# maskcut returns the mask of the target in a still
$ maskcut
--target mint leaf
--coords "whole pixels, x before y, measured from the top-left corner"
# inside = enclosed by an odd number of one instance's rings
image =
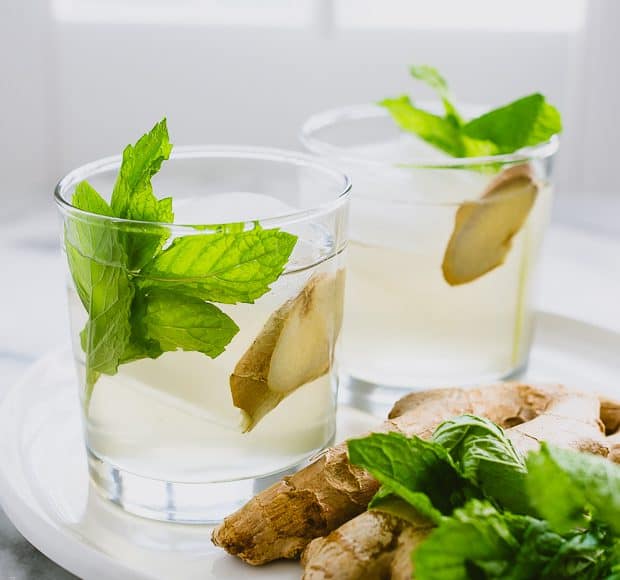
[[[76,215],[65,221],[65,237],[67,241],[80,251],[82,255],[93,258],[97,256],[102,262],[118,265],[125,259],[125,255],[118,241],[113,225],[104,219],[87,215]],[[105,200],[86,181],[77,184],[72,199],[72,205],[78,209],[103,216],[113,217],[112,210]]]
[[[144,197],[150,197],[144,194],[144,190],[149,188],[151,177],[158,172],[164,160],[168,159],[172,148],[169,140],[166,122],[165,118],[155,125],[151,131],[140,138],[135,145],[129,145],[124,149],[121,167],[111,197],[111,207],[117,217],[132,219],[144,219],[153,221],[147,217],[141,217],[144,204]]]
[[[111,196],[111,208],[116,216],[130,220],[171,223],[174,219],[171,197],[158,200],[153,192],[151,178],[160,168],[163,161],[169,158],[172,147],[170,143],[165,118],[148,133],[142,136],[135,145],[126,147],[117,179]],[[126,227],[123,234],[128,260],[128,269],[138,270],[152,258],[161,248],[170,234],[167,227],[133,224]]]
[[[462,125],[462,119],[451,100],[451,97],[447,82],[440,74],[436,68],[426,65],[415,65],[410,67],[410,73],[413,78],[424,82],[437,92],[443,103],[447,119],[451,121],[454,125],[458,127]]]
[[[612,567],[618,563],[617,543],[607,529],[594,525],[587,529],[574,530],[563,536],[553,532],[547,522],[527,518],[525,528],[519,533],[514,524],[512,526],[520,544],[520,548],[514,558],[508,578],[512,580],[538,578],[553,580],[586,579],[596,580],[602,578],[611,579]]]
[[[423,508],[423,514],[437,522],[441,514],[451,513],[454,503],[463,503],[461,491],[466,485],[457,472],[448,454],[439,444],[422,440],[418,437],[408,438],[400,434],[392,433],[374,433],[361,439],[352,439],[347,442],[350,462],[363,467],[377,479],[385,488],[384,493],[388,491],[397,495],[417,509]],[[425,502],[421,495],[428,495],[429,503]]]
[[[65,243],[68,262],[78,295],[89,316],[88,321],[80,336],[83,350],[86,356],[86,387],[85,401],[89,400],[93,385],[100,373],[112,374],[116,373],[121,355],[129,339],[130,331],[129,316],[134,290],[124,269],[126,255],[115,224],[101,218],[86,215],[73,217],[66,221]],[[102,197],[86,182],[81,182],[76,187],[71,203],[78,209],[111,217],[112,210]]]
[[[555,580],[607,578],[618,561],[614,538],[604,528],[594,527],[584,530],[576,530],[563,537],[550,530],[546,522],[529,517],[500,513],[488,503],[472,500],[464,508],[455,510],[453,516],[444,519],[412,555],[417,578],[421,580],[461,580],[471,578],[517,580],[544,579]]]
[[[369,504],[368,509],[373,509],[394,515],[406,520],[414,524],[419,525],[422,516],[430,521],[428,522],[437,524],[441,521],[442,515],[433,505],[430,499],[426,494],[419,492],[413,492],[407,496],[406,500],[390,490],[389,485],[381,488],[375,495]]]
[[[444,422],[437,428],[432,437],[432,441],[440,444],[450,455],[462,477],[481,489],[484,495],[496,502],[502,507],[516,513],[527,513],[531,511],[525,490],[526,470],[525,464],[501,428],[487,419],[471,415],[462,415]]]
[[[112,217],[114,215],[110,206],[92,186],[87,181],[78,182],[72,197],[72,205],[82,210],[99,215]]]
[[[378,103],[388,110],[397,124],[404,130],[415,134],[432,145],[454,157],[467,157],[485,155],[492,155],[497,153],[497,146],[490,141],[478,140],[463,135],[459,127],[447,118],[439,116],[413,106],[408,96],[404,95],[395,99],[386,99]]]
[[[547,103],[543,95],[536,93],[517,100],[509,104],[489,112],[466,123],[463,128],[463,133],[468,137],[478,140],[490,141],[496,144],[499,153],[510,153],[527,146],[532,146],[546,141],[562,130],[561,119],[560,115],[556,108]]]
[[[164,226],[145,224],[126,224],[123,228],[124,244],[127,250],[128,258],[128,266],[130,270],[139,270],[160,251],[170,234],[170,230]],[[157,222],[171,222],[174,218],[171,209],[171,198],[166,198],[158,201],[152,194],[150,185],[146,189],[137,194],[138,203],[142,204],[133,209],[141,216],[132,219]]]
[[[85,402],[88,403],[93,386],[100,373],[115,374],[122,354],[128,342],[131,331],[129,316],[134,290],[130,283],[126,273],[122,267],[104,264],[90,257],[83,256],[76,247],[67,242],[66,249],[69,266],[80,298],[89,316],[88,322],[80,334],[81,344],[86,357],[86,385]]]
[[[186,236],[177,239],[143,268],[140,274],[140,282],[145,288],[150,287],[173,290],[205,300],[232,304],[240,302],[251,303],[269,291],[270,286],[282,273],[298,238],[291,234],[274,229],[256,228],[245,232]]]
[[[212,358],[221,354],[239,330],[231,318],[214,305],[193,297],[174,292],[156,289],[150,292],[146,299],[146,308],[144,316],[147,337],[157,342],[163,351],[183,350],[200,352]]]
[[[416,107],[406,95],[382,100],[379,105],[387,109],[398,126],[405,131],[412,133],[437,148],[454,157],[467,157],[490,156],[517,151],[523,147],[536,145],[545,141],[562,130],[560,113],[539,94],[529,95],[467,122],[461,116],[453,103],[446,81],[435,68],[425,65],[410,67],[412,77],[425,83],[437,92],[443,103],[445,115],[440,116]]]
[[[465,157],[465,147],[458,128],[445,118],[415,107],[407,95],[403,95],[397,98],[380,100],[379,105],[387,109],[398,126],[404,130],[415,134],[432,145],[455,157]]]
[[[500,577],[506,571],[507,563],[518,549],[518,543],[502,515],[490,503],[472,500],[463,508],[455,510],[453,516],[444,520],[414,552],[413,557],[417,578],[423,580],[460,580],[470,578],[471,565],[492,564],[495,571],[494,575],[484,574],[476,576],[481,578]]]
[[[537,510],[550,524],[553,529],[562,533],[579,526],[584,526],[591,519],[607,524],[616,534],[620,536],[620,467],[600,457],[557,448],[543,443],[539,451],[529,453],[526,460],[528,472],[527,483],[530,500]]]
[[[158,342],[148,336],[145,320],[147,303],[147,299],[143,292],[134,284],[135,292],[131,308],[130,319],[131,332],[129,340],[123,353],[120,360],[122,364],[145,358],[157,359],[164,352]]]
[[[120,268],[101,265],[93,260],[81,257],[76,260],[84,260],[86,265],[75,266],[82,272],[88,270],[90,274],[87,287],[89,298],[87,309],[89,316],[89,320],[80,335],[82,347],[87,356],[87,368],[89,372],[112,374],[117,372],[119,361],[129,339],[131,328],[129,322],[129,314],[134,291],[125,272]],[[76,265],[74,251],[72,247],[72,264]]]

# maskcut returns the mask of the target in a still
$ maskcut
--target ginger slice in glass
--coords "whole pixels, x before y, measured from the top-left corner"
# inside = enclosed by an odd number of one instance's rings
[[[445,252],[442,267],[444,278],[451,285],[460,285],[473,281],[501,265],[504,261],[511,247],[512,240],[524,224],[536,199],[539,187],[528,164],[511,167],[503,171],[492,180],[483,193],[480,201],[470,201],[462,203],[457,211],[454,228]]]
[[[288,301],[272,314],[259,334],[237,364],[230,378],[230,386],[234,405],[242,410],[244,419],[243,426],[244,432],[250,431],[267,413],[273,409],[287,396],[298,388],[326,374],[329,369],[333,344],[341,326],[342,318],[344,279],[344,270],[339,270],[335,275],[321,274],[313,276],[296,297]]]

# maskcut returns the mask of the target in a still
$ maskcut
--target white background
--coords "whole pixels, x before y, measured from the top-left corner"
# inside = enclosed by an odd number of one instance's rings
[[[408,63],[432,63],[446,75],[460,100],[498,105],[533,91],[541,91],[562,110],[566,129],[557,171],[559,201],[555,218],[566,223],[583,223],[607,231],[618,231],[620,185],[615,158],[620,130],[620,38],[616,30],[620,17],[620,3],[615,0],[467,0],[143,0],[4,0],[0,1],[0,215],[12,215],[48,202],[53,184],[64,172],[83,162],[116,152],[166,114],[175,143],[246,143],[298,147],[296,133],[305,116],[323,109],[408,92],[425,99],[429,93],[408,79]]]

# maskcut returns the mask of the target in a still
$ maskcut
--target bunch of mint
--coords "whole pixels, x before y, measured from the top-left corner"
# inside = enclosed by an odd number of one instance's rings
[[[463,415],[439,425],[430,441],[406,437],[397,433],[375,434],[348,443],[350,461],[367,469],[383,485],[369,506],[414,521],[421,515],[437,526],[412,554],[416,578],[424,580],[501,579],[519,580],[538,579],[595,579],[620,580],[620,468],[603,458],[548,446],[543,443],[539,451],[529,453],[524,461],[500,427],[481,417]]]
[[[543,95],[535,93],[467,121],[460,115],[452,101],[447,82],[433,67],[423,65],[410,67],[412,77],[425,83],[438,93],[444,108],[444,115],[438,115],[415,106],[407,95],[382,100],[379,104],[387,109],[400,128],[417,136],[451,156],[460,158],[486,156],[511,153],[525,147],[532,146],[545,142],[562,131],[561,118],[557,109],[548,103]]]
[[[170,229],[164,225],[174,221],[171,198],[157,199],[150,180],[172,151],[164,118],[134,144],[124,149],[121,167],[109,203],[85,180],[77,185],[71,203],[78,209],[110,219],[96,218],[86,213],[69,214],[65,224],[65,246],[70,270],[77,293],[88,315],[88,320],[80,335],[81,345],[86,357],[86,381],[85,406],[89,401],[96,381],[101,374],[114,375],[121,364],[144,358],[156,358],[167,351],[183,350],[200,352],[212,358],[221,354],[239,330],[234,321],[213,303],[252,303],[270,290],[270,286],[282,273],[297,240],[297,236],[275,229],[262,229],[257,222],[251,230],[244,230],[244,225],[212,227],[217,233],[188,235],[171,239]]]

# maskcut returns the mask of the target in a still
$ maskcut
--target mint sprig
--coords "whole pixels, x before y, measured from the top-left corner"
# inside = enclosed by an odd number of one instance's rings
[[[400,128],[416,135],[433,146],[454,157],[467,157],[490,156],[511,153],[528,146],[532,146],[545,142],[562,130],[561,118],[557,109],[547,102],[543,95],[535,93],[519,99],[468,121],[457,111],[445,80],[434,67],[423,65],[411,67],[410,72],[412,77],[425,83],[437,93],[443,103],[444,115],[438,115],[417,107],[407,95],[382,100],[378,104],[387,109]]]
[[[416,578],[423,580],[460,580],[470,578],[526,580],[537,578],[553,580],[573,578],[617,580],[620,576],[620,467],[603,458],[542,444],[540,450],[530,452],[522,459],[502,429],[487,419],[464,414],[442,423],[435,431],[430,441],[406,437],[398,433],[376,434],[348,441],[349,459],[369,471],[382,485],[368,508],[389,513],[418,524],[422,516],[435,528],[412,553]]]
[[[86,361],[86,387],[84,403],[87,408],[96,381],[101,374],[114,375],[120,365],[144,358],[156,358],[165,352],[180,350],[200,352],[212,358],[219,356],[239,330],[235,322],[213,303],[252,303],[270,290],[270,285],[281,276],[298,238],[278,229],[263,229],[256,222],[253,229],[244,231],[242,223],[229,227],[210,226],[204,229],[216,232],[178,237],[165,249],[171,234],[170,229],[162,224],[173,222],[172,198],[157,199],[150,180],[169,156],[172,149],[164,119],[134,145],[126,147],[110,204],[89,184],[83,181],[77,185],[72,200],[74,207],[104,218],[96,218],[87,214],[71,216],[65,224],[65,245],[70,271],[79,297],[89,317],[80,337]],[[118,222],[113,218],[122,218],[133,222]]]
[[[501,512],[485,501],[472,500],[465,506],[456,510],[452,516],[444,519],[411,556],[415,564],[416,578],[423,580],[460,580],[469,578],[513,580],[565,580],[578,578],[584,580],[617,579],[618,554],[616,541],[608,529],[595,524],[588,527],[575,529],[566,534],[561,535],[552,530],[547,522],[531,517]]]
[[[581,454],[569,450],[553,447],[543,443],[539,452],[529,454],[527,459],[528,477],[528,491],[536,508],[550,523],[554,530],[562,533],[572,528],[586,525],[591,518],[606,524],[620,537],[620,467],[598,456]]]
[[[170,246],[147,264],[140,273],[140,284],[146,288],[157,285],[206,300],[232,304],[240,302],[251,303],[269,291],[269,285],[280,276],[297,239],[285,232],[274,229],[264,230],[259,226],[249,231],[184,237],[174,240]]]
[[[174,351],[178,349],[200,352],[212,358],[218,357],[240,329],[231,318],[214,305],[197,298],[174,291],[160,289],[154,286],[146,296],[146,307],[143,319],[145,335],[158,344],[163,351]]]

